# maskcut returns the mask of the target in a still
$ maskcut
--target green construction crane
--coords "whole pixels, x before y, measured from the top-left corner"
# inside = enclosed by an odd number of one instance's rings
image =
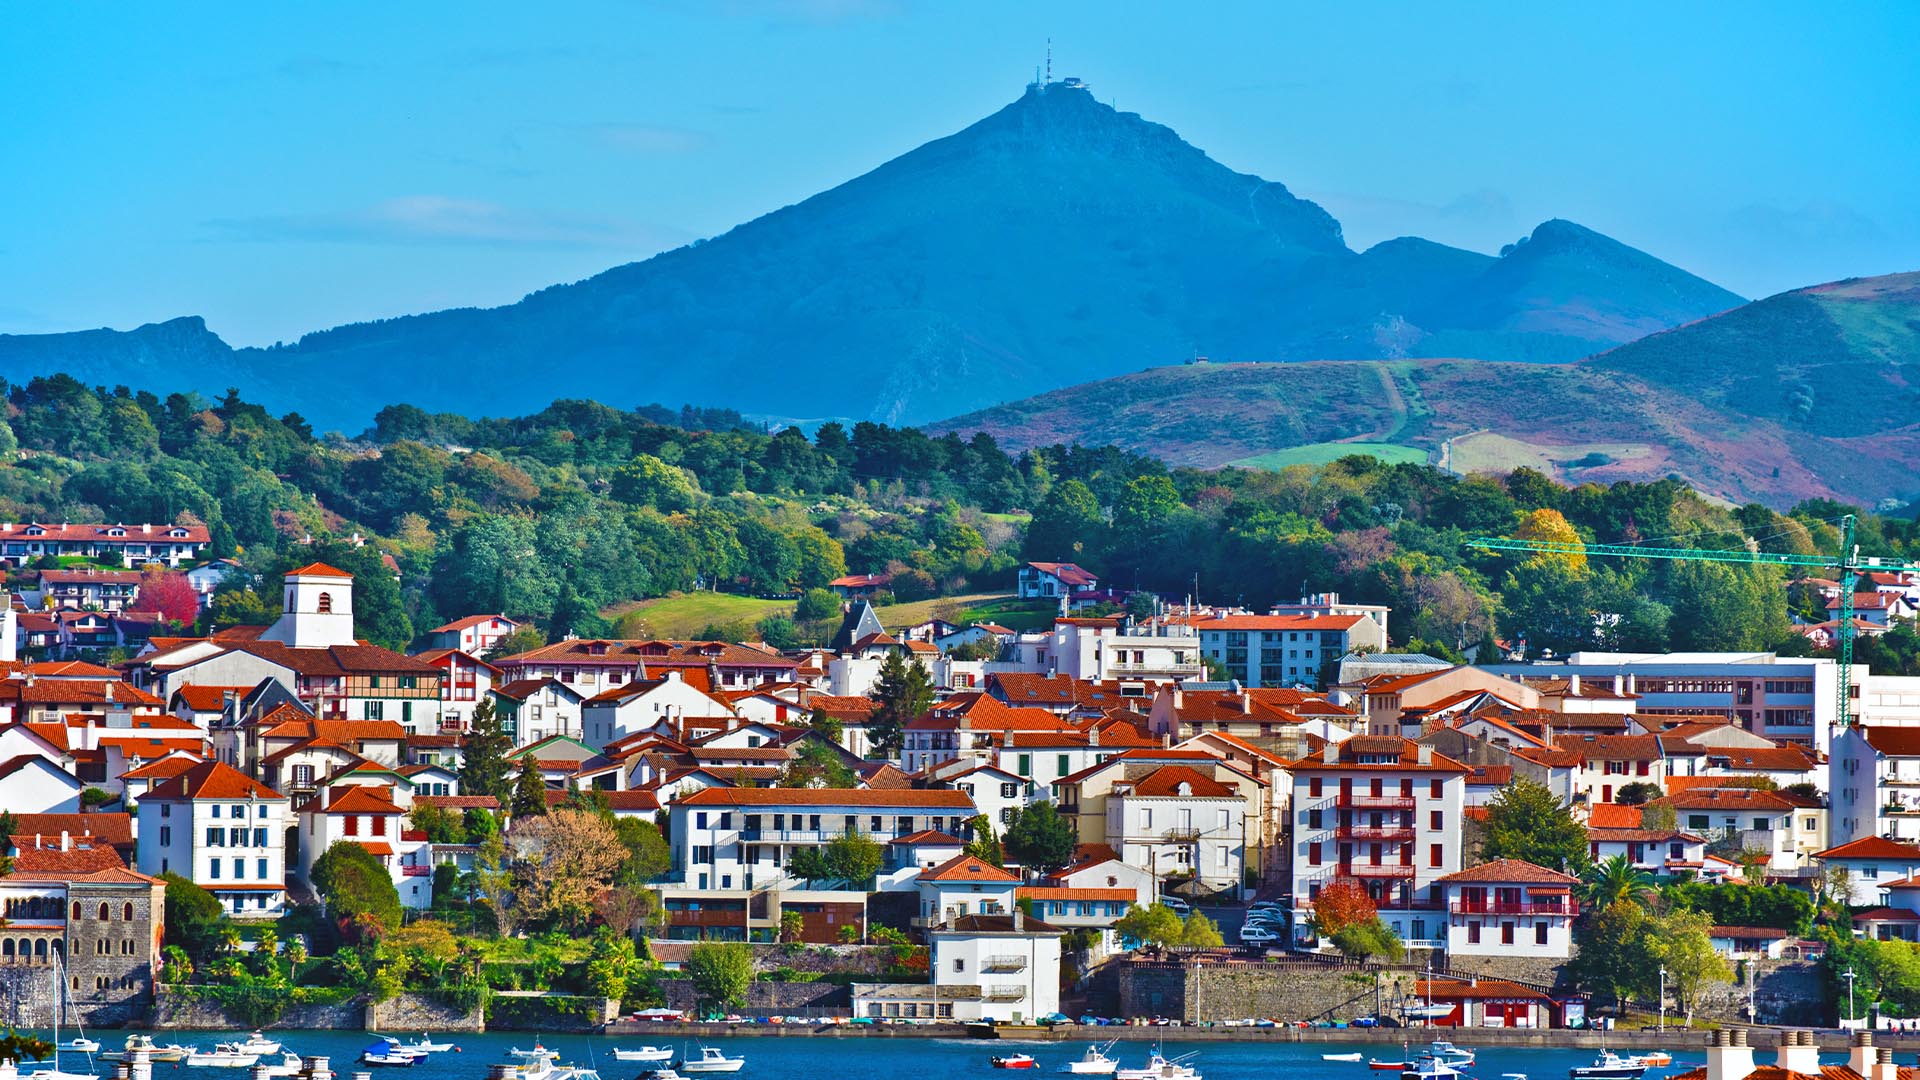
[[[1855,517],[1847,514],[1842,520],[1842,543],[1840,556],[1810,556],[1761,552],[1673,548],[1632,545],[1526,541],[1509,538],[1476,538],[1468,546],[1494,551],[1581,555],[1771,565],[1799,568],[1839,570],[1840,613],[1837,631],[1839,646],[1837,717],[1843,726],[1853,722],[1852,663],[1855,635],[1854,588],[1862,571],[1920,571],[1920,563],[1859,555],[1855,537]]]

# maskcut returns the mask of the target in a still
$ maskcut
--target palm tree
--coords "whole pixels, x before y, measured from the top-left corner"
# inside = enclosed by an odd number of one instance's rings
[[[1629,901],[1648,908],[1658,895],[1658,891],[1650,874],[1634,866],[1624,854],[1617,854],[1589,868],[1583,878],[1583,896],[1592,910],[1602,910],[1616,902]]]
[[[237,928],[228,925],[220,931],[220,945],[223,951],[229,954],[237,952],[242,942],[242,936]]]

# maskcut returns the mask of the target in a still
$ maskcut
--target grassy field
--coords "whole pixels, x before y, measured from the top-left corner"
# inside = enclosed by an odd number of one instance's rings
[[[1352,442],[1322,442],[1267,453],[1241,459],[1229,463],[1243,468],[1276,469],[1294,465],[1323,465],[1349,455],[1361,454],[1374,456],[1392,464],[1408,463],[1425,464],[1429,459],[1428,451],[1415,447],[1390,443]]]
[[[1550,476],[1559,476],[1566,467],[1591,467],[1647,457],[1653,451],[1645,444],[1603,443],[1552,445],[1532,443],[1495,433],[1482,431],[1451,440],[1447,464],[1453,471],[1464,475],[1478,472],[1505,473],[1521,467],[1531,468]]]
[[[703,591],[616,605],[603,610],[601,614],[611,620],[637,613],[644,621],[651,637],[678,639],[695,638],[708,624],[722,624],[738,620],[755,623],[773,613],[791,613],[793,601],[767,600],[729,594]]]
[[[927,621],[938,614],[962,625],[974,622],[991,621],[1014,630],[1039,629],[1050,625],[1058,606],[1037,601],[1024,601],[1008,595],[984,593],[949,597],[877,607],[876,614],[886,628],[897,629]]]

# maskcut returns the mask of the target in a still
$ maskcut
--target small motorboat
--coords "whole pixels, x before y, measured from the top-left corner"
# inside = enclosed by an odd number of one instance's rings
[[[1673,1065],[1673,1059],[1671,1054],[1663,1050],[1655,1050],[1647,1053],[1628,1056],[1628,1061],[1633,1064],[1643,1065],[1652,1068],[1663,1068]]]
[[[1503,1073],[1501,1076],[1502,1080],[1529,1080],[1528,1075],[1524,1073]]]
[[[1464,1080],[1465,1074],[1454,1066],[1432,1055],[1424,1055],[1410,1068],[1403,1071],[1401,1080]]]
[[[745,1064],[745,1057],[728,1057],[718,1048],[702,1045],[698,1057],[690,1057],[681,1064],[679,1072],[689,1074],[712,1073],[729,1073],[738,1072]]]
[[[1112,1076],[1118,1068],[1118,1062],[1109,1053],[1115,1043],[1111,1041],[1103,1046],[1097,1044],[1091,1045],[1083,1058],[1063,1064],[1058,1071],[1067,1074],[1100,1075]]]
[[[77,1036],[59,1044],[58,1049],[63,1052],[86,1053],[97,1053],[100,1049],[100,1044],[95,1040],[83,1036]]]
[[[280,1078],[291,1077],[299,1075],[304,1067],[302,1059],[299,1055],[282,1052],[280,1064],[274,1064],[264,1058],[256,1068],[265,1068],[268,1076]]]
[[[255,1030],[244,1040],[228,1044],[239,1052],[260,1055],[270,1055],[280,1053],[282,1049],[282,1043],[265,1038],[261,1031]]]
[[[1406,1061],[1389,1062],[1376,1059],[1368,1059],[1368,1065],[1371,1070],[1378,1071],[1404,1071],[1410,1067],[1410,1063]]]
[[[1323,1060],[1338,1062],[1359,1063],[1364,1059],[1361,1053],[1338,1053],[1322,1054]]]
[[[1031,1055],[1019,1053],[1002,1056],[995,1056],[990,1059],[992,1067],[998,1069],[1018,1069],[1029,1070],[1037,1068],[1037,1062]]]
[[[261,1055],[253,1053],[243,1053],[236,1049],[237,1043],[217,1044],[213,1051],[202,1051],[195,1049],[187,1054],[183,1064],[189,1067],[239,1068],[249,1068],[257,1062]]]
[[[674,1053],[672,1047],[655,1047],[650,1045],[634,1049],[625,1049],[617,1048],[612,1051],[614,1058],[619,1061],[668,1063],[673,1059]]]
[[[364,1049],[358,1060],[362,1064],[377,1067],[410,1067],[424,1059],[425,1055],[405,1049],[395,1038],[386,1037],[378,1040]]]
[[[424,1054],[449,1051],[456,1049],[453,1043],[435,1043],[424,1033],[414,1042],[399,1044],[402,1049],[418,1054]]]
[[[1472,1065],[1475,1059],[1474,1051],[1457,1047],[1449,1041],[1437,1040],[1429,1044],[1427,1054],[1447,1065],[1458,1067]]]
[[[1592,1066],[1570,1068],[1569,1072],[1571,1080],[1639,1080],[1650,1067],[1603,1049]]]
[[[1447,1018],[1454,1010],[1456,1006],[1449,1004],[1410,1004],[1403,1007],[1402,1012],[1406,1018],[1416,1020],[1434,1020]]]
[[[1117,1080],[1201,1080],[1200,1074],[1192,1067],[1184,1063],[1196,1055],[1190,1054],[1169,1061],[1157,1049],[1150,1057],[1146,1067],[1139,1069],[1118,1069],[1114,1075]]]
[[[156,1046],[150,1036],[141,1034],[127,1036],[123,1050],[106,1052],[99,1055],[101,1060],[111,1062],[130,1061],[133,1050],[146,1050],[150,1062],[156,1064],[177,1064],[182,1063],[191,1048],[174,1045],[164,1047]]]
[[[536,1060],[557,1061],[558,1053],[547,1049],[537,1041],[531,1050],[522,1050],[516,1047],[510,1048],[509,1053],[512,1057],[524,1060]]]

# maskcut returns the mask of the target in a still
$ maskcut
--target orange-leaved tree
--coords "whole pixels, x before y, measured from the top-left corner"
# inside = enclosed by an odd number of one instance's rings
[[[1344,879],[1335,881],[1320,891],[1313,903],[1312,923],[1320,935],[1330,937],[1349,927],[1368,924],[1377,919],[1377,908],[1366,889],[1357,882]]]

